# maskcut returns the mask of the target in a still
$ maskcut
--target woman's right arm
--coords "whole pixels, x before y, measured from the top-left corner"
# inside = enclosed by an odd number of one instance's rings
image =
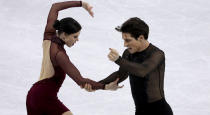
[[[69,77],[70,77],[80,86],[84,87],[84,86],[86,83],[91,84],[93,89],[104,89],[104,84],[98,83],[89,79],[83,78],[80,73],[78,69],[73,65],[69,59],[69,58],[64,52],[60,51],[56,54],[56,61],[59,66],[63,69],[65,73],[67,73]]]
[[[47,22],[44,33],[44,40],[50,40],[53,35],[55,35],[56,31],[53,27],[54,22],[57,20],[58,16],[58,12],[61,10],[62,10],[73,7],[80,7],[82,6],[82,2],[80,1],[65,1],[67,2],[63,2],[55,3],[52,5],[48,15]]]

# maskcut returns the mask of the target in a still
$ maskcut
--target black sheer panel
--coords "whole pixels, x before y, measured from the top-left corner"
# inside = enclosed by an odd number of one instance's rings
[[[131,91],[135,102],[137,104],[139,104],[154,102],[161,99],[165,97],[164,94],[164,82],[165,62],[165,57],[164,52],[155,46],[151,44],[142,52],[137,52],[133,54],[129,54],[128,58],[127,60],[123,59],[123,58],[116,61],[116,63],[120,65],[124,70],[129,72],[130,80]]]
[[[118,65],[126,71],[127,71],[131,74],[136,75],[134,76],[144,77],[154,70],[164,59],[165,57],[164,58],[164,54],[163,52],[159,50],[160,51],[156,50],[158,51],[153,52],[150,57],[145,60],[141,63],[138,63],[132,62],[128,60],[121,58],[119,58],[116,62]]]
[[[137,52],[133,54],[130,54],[127,49],[124,52],[122,58],[120,58],[115,62],[120,66],[119,70],[111,74],[111,75],[104,79],[99,82],[105,84],[109,83],[113,81],[117,78],[119,77],[121,82],[126,79],[129,74],[132,95],[134,99],[135,104],[139,105],[147,103],[154,102],[161,99],[165,97],[164,94],[164,82],[165,62],[165,57],[164,52],[155,46],[151,44],[142,52]]]

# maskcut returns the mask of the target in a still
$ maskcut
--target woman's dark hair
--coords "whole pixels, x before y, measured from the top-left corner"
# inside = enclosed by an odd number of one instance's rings
[[[83,28],[81,26],[77,21],[70,17],[66,17],[68,18],[64,18],[59,21],[60,20],[56,20],[53,26],[58,32],[59,36],[62,32],[64,32],[69,35],[70,34],[76,33],[77,32],[81,30]]]
[[[137,17],[134,17],[127,20],[127,21],[123,23],[121,27],[116,28],[116,30],[117,30],[124,33],[130,33],[132,37],[134,37],[136,39],[141,35],[143,35],[146,40],[148,39],[149,30],[149,26],[142,20]]]

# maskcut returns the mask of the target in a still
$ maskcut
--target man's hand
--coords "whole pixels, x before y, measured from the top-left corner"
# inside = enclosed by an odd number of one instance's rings
[[[110,90],[114,91],[120,88],[123,88],[124,86],[125,85],[119,86],[118,85],[119,78],[116,79],[116,80],[110,83],[105,85],[105,90]]]
[[[89,14],[93,17],[94,17],[94,14],[92,10],[93,7],[91,6],[86,2],[82,1],[82,7],[86,10],[87,10]]]
[[[119,57],[119,52],[118,54],[117,50],[110,48],[109,47],[110,53],[108,55],[109,60],[114,61],[112,62],[116,61]]]

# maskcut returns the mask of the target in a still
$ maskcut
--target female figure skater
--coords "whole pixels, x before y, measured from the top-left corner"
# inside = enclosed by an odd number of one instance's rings
[[[43,58],[41,71],[39,80],[32,86],[28,93],[26,103],[27,111],[28,115],[73,115],[67,107],[58,100],[57,94],[65,78],[66,74],[74,80],[79,86],[84,87],[85,84],[91,84],[92,88],[96,90],[99,89],[104,89],[104,85],[83,77],[81,75],[79,71],[71,62],[64,48],[65,43],[68,47],[72,47],[78,40],[78,37],[80,33],[81,27],[79,23],[74,19],[69,17],[63,19],[59,21],[57,19],[59,11],[65,9],[73,7],[82,7],[89,12],[90,15],[93,16],[93,12],[91,11],[92,7],[88,3],[80,1],[69,1],[63,2],[53,4],[51,8],[48,16],[47,23],[44,34],[43,47]]]

